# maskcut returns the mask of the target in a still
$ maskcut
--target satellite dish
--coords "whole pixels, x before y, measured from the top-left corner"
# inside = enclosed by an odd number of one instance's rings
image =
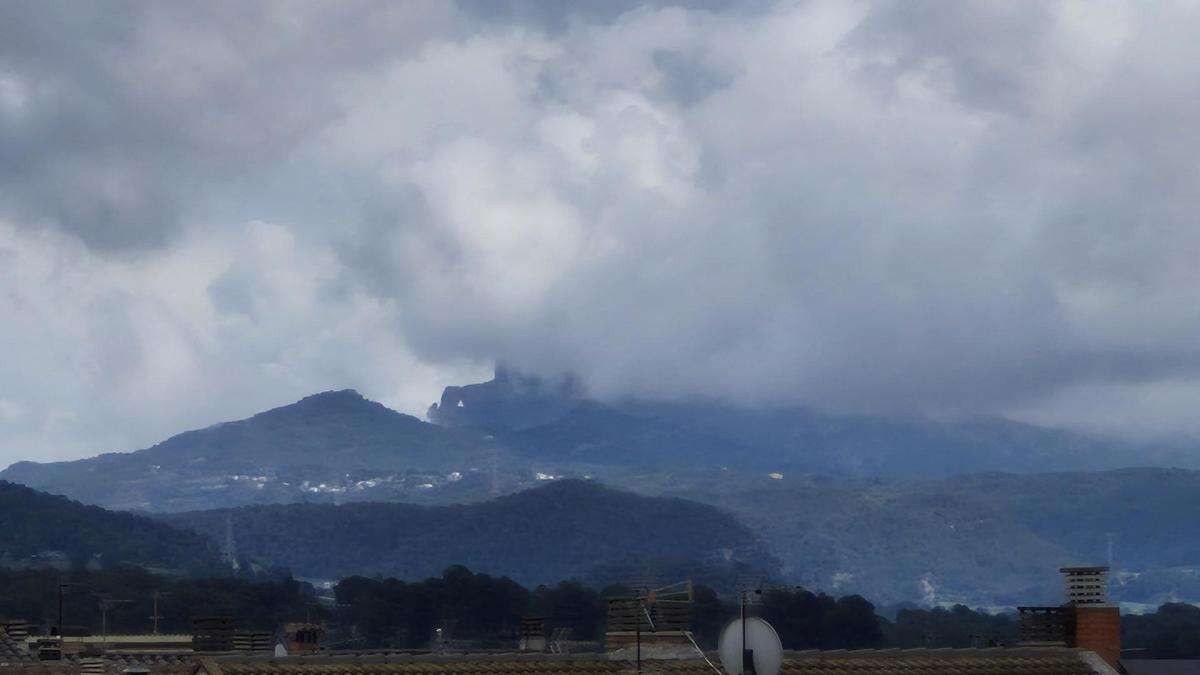
[[[778,675],[782,665],[782,646],[777,634],[770,624],[756,617],[732,620],[722,632],[719,642],[719,655],[726,672],[732,675],[741,675],[751,673],[758,675]],[[743,654],[743,648],[748,652]]]

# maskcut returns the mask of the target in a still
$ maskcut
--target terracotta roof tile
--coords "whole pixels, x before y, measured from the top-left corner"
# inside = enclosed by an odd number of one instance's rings
[[[377,655],[325,654],[303,657],[282,657],[238,655],[162,655],[151,657],[136,655],[107,656],[105,672],[115,675],[131,664],[147,665],[155,675],[196,674],[235,675],[499,675],[528,673],[534,675],[597,675],[635,672],[633,662],[607,660],[600,654],[567,655],[473,654],[460,655],[402,654]],[[786,652],[782,672],[788,674],[839,675],[1087,675],[1096,672],[1084,658],[1091,653],[1064,648],[993,648],[977,649],[854,650]],[[643,672],[669,675],[713,675],[702,659],[677,661],[643,661]],[[80,670],[76,659],[70,659],[57,663],[29,663],[0,667],[0,673],[22,673],[26,675],[73,675]]]
[[[783,673],[822,675],[1088,675],[1096,672],[1078,651],[1064,648],[1034,649],[1008,648],[981,649],[847,650],[795,652],[786,653]],[[631,662],[605,660],[601,655],[578,655],[570,657],[523,655],[476,655],[453,656],[413,655],[369,658],[326,656],[291,658],[255,658],[221,657],[205,660],[212,675],[387,675],[397,674],[430,675],[472,675],[522,673],[549,675],[581,675],[634,672]],[[677,675],[711,675],[712,671],[701,659],[678,661],[643,661],[643,672]]]

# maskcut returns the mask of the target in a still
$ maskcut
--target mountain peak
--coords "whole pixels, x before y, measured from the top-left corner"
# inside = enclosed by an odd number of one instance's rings
[[[313,401],[317,402],[328,401],[363,401],[368,400],[354,389],[348,388],[339,390],[330,390],[310,395],[301,399],[298,403],[301,403]]]
[[[360,411],[370,411],[389,410],[384,406],[377,402],[369,400],[353,389],[342,389],[321,392],[307,396],[293,403],[273,409],[260,414],[268,415],[286,412],[298,412],[307,415],[326,413],[340,413]]]

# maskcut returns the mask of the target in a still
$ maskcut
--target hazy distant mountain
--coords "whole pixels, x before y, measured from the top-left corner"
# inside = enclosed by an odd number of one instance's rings
[[[662,476],[635,487],[709,502],[739,517],[766,541],[781,562],[783,576],[812,587],[858,592],[881,603],[909,600],[1004,605],[1056,602],[1062,594],[1057,569],[1066,564],[1108,564],[1111,544],[1114,598],[1127,601],[1156,603],[1178,598],[1200,602],[1200,471],[1151,468],[1040,474],[978,474],[931,480],[834,479],[826,477],[785,474],[782,478],[723,474]]]
[[[666,403],[630,402],[608,404],[586,399],[571,380],[551,383],[499,369],[494,381],[463,387],[448,387],[439,403],[430,409],[430,418],[445,425],[486,430],[519,455],[568,470],[584,466],[621,466],[667,468],[679,466],[817,472],[850,475],[932,476],[985,471],[1033,472],[1114,468],[1143,465],[1197,465],[1196,453],[1177,447],[1137,445],[994,418],[942,421],[927,419],[828,414],[802,407],[742,407],[703,401]]]
[[[527,488],[550,476],[596,476],[618,485],[629,472],[659,472],[681,468],[869,476],[938,476],[985,471],[1034,472],[1146,465],[1193,465],[1186,453],[1142,447],[997,419],[954,422],[825,414],[802,408],[741,408],[708,402],[607,404],[586,399],[572,379],[550,384],[501,369],[491,382],[449,388],[429,412],[436,425],[391,410],[352,391],[325,392],[247,419],[180,434],[148,449],[71,462],[18,462],[0,474],[3,478],[106,507],[154,511],[180,511],[246,504],[372,500],[440,504],[474,501]]]
[[[422,493],[436,486],[446,499],[461,499],[480,478],[468,470],[495,463],[496,451],[478,433],[436,426],[389,409],[350,390],[321,393],[247,419],[182,433],[150,448],[136,452],[107,454],[79,461],[50,463],[19,462],[0,473],[0,477],[110,508],[153,510],[181,510],[241,504],[361,498],[368,491],[377,499],[421,500]]]
[[[505,575],[525,584],[547,583],[574,577],[598,584],[631,580],[647,572],[658,574],[736,575],[741,570],[771,571],[772,560],[753,533],[730,516],[713,507],[679,499],[646,497],[579,480],[562,480],[510,496],[476,504],[438,507],[380,503],[271,505],[161,515],[165,521],[221,540],[231,522],[239,555],[291,568],[298,575],[334,579],[349,575],[391,575],[414,580],[433,575],[456,563],[494,575]]]
[[[219,564],[219,552],[201,537],[141,516],[108,511],[0,480],[0,566],[64,567],[86,565],[106,567],[125,563],[176,570],[214,570]]]

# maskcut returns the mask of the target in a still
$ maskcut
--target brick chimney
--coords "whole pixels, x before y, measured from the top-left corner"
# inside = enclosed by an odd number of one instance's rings
[[[1068,636],[1068,644],[1077,648],[1093,651],[1113,667],[1119,670],[1119,661],[1121,650],[1121,632],[1119,607],[1107,601],[1107,584],[1108,568],[1103,566],[1061,567],[1064,578],[1067,602],[1064,608],[1073,609],[1074,622],[1073,636]]]

